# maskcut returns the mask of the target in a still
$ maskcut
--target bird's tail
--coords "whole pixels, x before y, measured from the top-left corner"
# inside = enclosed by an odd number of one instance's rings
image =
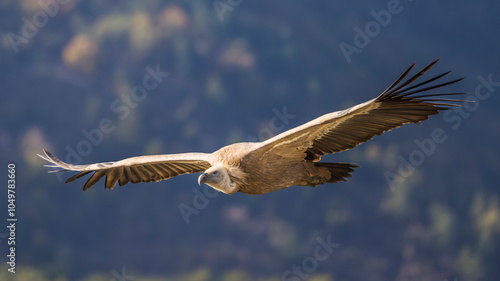
[[[313,164],[317,167],[323,167],[327,169],[328,169],[331,174],[331,175],[330,179],[326,182],[333,183],[340,181],[345,181],[352,176],[351,173],[355,171],[354,169],[359,167],[360,166],[350,163],[330,163],[316,162]]]

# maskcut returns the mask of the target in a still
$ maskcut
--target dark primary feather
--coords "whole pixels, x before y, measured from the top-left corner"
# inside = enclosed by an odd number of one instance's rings
[[[339,152],[352,148],[359,144],[367,141],[378,135],[408,123],[419,123],[442,110],[458,105],[451,102],[463,103],[468,101],[457,99],[442,98],[453,95],[462,95],[466,93],[446,93],[420,94],[458,82],[463,79],[458,79],[436,84],[430,84],[444,77],[450,73],[449,71],[418,83],[414,83],[438,62],[438,59],[407,79],[415,64],[411,66],[382,93],[375,99],[344,110],[324,115],[303,125],[283,133],[268,140],[254,152],[266,155],[273,153],[282,155],[288,152],[290,157],[302,157],[307,160],[316,161],[320,159],[322,155]]]
[[[437,60],[410,76],[415,64],[410,67],[376,98],[344,110],[329,113],[260,143],[239,143],[226,146],[211,154],[201,153],[189,153],[165,155],[155,155],[134,157],[115,162],[109,162],[86,165],[74,165],[63,162],[44,149],[45,154],[42,158],[52,163],[49,167],[61,169],[55,171],[79,171],[79,173],[69,178],[66,182],[74,181],[88,174],[93,173],[83,187],[85,191],[105,177],[105,187],[111,189],[118,183],[121,186],[130,183],[158,181],[187,173],[202,172],[214,165],[221,165],[225,167],[232,179],[236,181],[241,193],[262,194],[295,184],[315,186],[326,181],[331,182],[346,180],[357,166],[349,163],[318,163],[322,155],[344,151],[385,132],[409,123],[418,123],[443,110],[447,110],[454,106],[458,106],[466,100],[449,98],[454,95],[463,95],[464,93],[435,93],[429,92],[460,81],[461,79],[442,81],[443,77],[449,75],[449,71],[418,82],[420,78],[436,64]]]
[[[118,181],[119,186],[122,186],[130,182],[134,183],[145,182],[155,182],[188,173],[195,173],[202,172],[209,168],[210,164],[206,162],[202,163],[199,161],[191,161],[194,163],[179,162],[171,162],[167,164],[163,163],[153,163],[141,165],[135,165],[127,167],[118,167],[105,170],[99,170],[94,173],[85,184],[83,190],[87,190],[100,180],[102,177],[106,176],[105,183],[106,188],[112,189]],[[89,171],[84,171],[75,175],[67,180],[66,183],[70,182],[89,173]]]
[[[420,95],[416,94],[443,87],[457,82],[463,79],[463,78],[453,80],[435,85],[428,84],[439,79],[450,73],[449,71],[412,86],[409,86],[436,64],[438,60],[436,60],[402,83],[403,79],[410,73],[414,66],[414,64],[398,78],[395,82],[372,102],[379,103],[379,106],[367,112],[356,115],[335,127],[329,128],[320,136],[314,140],[311,147],[306,151],[307,155],[307,159],[316,160],[323,155],[338,152],[352,148],[359,144],[367,141],[371,139],[376,135],[380,135],[386,131],[399,127],[407,123],[419,123],[427,119],[431,115],[435,115],[441,110],[445,110],[457,105],[449,102],[465,102],[464,100],[456,99],[444,99],[438,97],[453,95],[461,95],[465,93],[444,93]]]
[[[81,171],[67,179],[66,183],[76,180],[90,173],[94,172],[84,185],[83,190],[85,191],[94,185],[105,176],[105,188],[113,189],[117,182],[120,187],[128,183],[150,182],[164,180],[181,174],[203,172],[211,166],[209,162],[205,159],[207,154],[201,153],[193,153],[135,157],[116,162],[107,162],[88,165],[74,165],[66,163],[58,159],[51,153],[44,149],[45,155],[38,155],[43,159],[56,165],[45,165],[62,169],[55,171]],[[200,159],[195,159],[198,155]]]

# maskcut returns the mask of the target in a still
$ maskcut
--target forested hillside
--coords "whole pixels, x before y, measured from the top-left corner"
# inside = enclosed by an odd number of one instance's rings
[[[500,64],[499,2],[491,1],[269,1],[255,0],[175,1],[148,0],[142,1],[0,0],[0,156],[1,162],[0,209],[0,280],[181,280],[198,281],[221,280],[303,280],[320,281],[343,280],[458,280],[496,280],[500,274],[500,188]],[[325,161],[350,162],[360,165],[348,182],[311,187],[293,187],[266,195],[220,194],[196,182],[198,175],[186,175],[155,183],[128,185],[105,191],[103,182],[82,193],[86,178],[64,185],[72,173],[50,173],[38,155],[44,147],[62,160],[77,164],[114,161],[138,155],[213,151],[233,142],[263,140],[322,115],[375,98],[415,61],[420,69],[437,58],[442,58],[426,77],[453,70],[449,79],[466,78],[446,88],[445,92],[466,92],[469,103],[416,125],[405,125],[346,152],[324,157]],[[15,174],[15,201],[8,201],[8,178]],[[9,211],[15,211],[15,230],[9,227]]]

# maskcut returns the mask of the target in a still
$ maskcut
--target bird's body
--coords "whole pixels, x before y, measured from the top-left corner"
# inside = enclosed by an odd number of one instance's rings
[[[330,170],[322,164],[303,159],[292,159],[286,155],[278,154],[272,156],[255,153],[250,153],[259,149],[263,143],[249,142],[228,145],[213,153],[214,157],[214,167],[221,166],[228,171],[229,175],[234,178],[238,178],[239,186],[237,191],[249,194],[263,194],[293,186],[317,186],[333,180]],[[337,168],[338,175],[343,175],[342,178],[350,177],[349,172],[353,172],[356,165],[345,163],[329,163]]]
[[[357,166],[350,163],[332,163],[318,162],[323,155],[347,150],[378,135],[407,123],[419,123],[432,115],[456,105],[448,102],[466,102],[462,100],[442,99],[448,95],[459,95],[463,93],[448,93],[417,95],[415,94],[446,86],[462,79],[458,79],[435,85],[428,85],[449,73],[447,72],[414,85],[415,81],[433,66],[438,61],[434,61],[413,76],[403,81],[413,67],[404,72],[391,86],[376,98],[348,109],[326,114],[302,125],[282,133],[262,142],[247,142],[231,144],[211,153],[189,153],[145,156],[134,157],[115,162],[109,162],[86,165],[73,165],[61,161],[44,149],[45,155],[40,157],[54,164],[47,166],[63,168],[57,171],[80,171],[65,182],[70,182],[95,171],[83,187],[85,191],[105,176],[105,187],[112,189],[118,181],[120,186],[130,183],[158,181],[182,174],[204,172],[198,179],[199,184],[205,183],[218,190],[227,194],[238,192],[250,194],[263,194],[294,186],[314,186],[341,181],[346,181]]]

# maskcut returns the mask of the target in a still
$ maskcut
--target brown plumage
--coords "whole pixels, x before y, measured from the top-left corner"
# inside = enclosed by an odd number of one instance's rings
[[[436,64],[436,60],[403,82],[415,65],[409,68],[379,96],[371,100],[344,110],[326,114],[309,122],[280,134],[263,142],[255,142],[237,143],[226,146],[212,153],[191,153],[143,156],[130,158],[115,162],[109,162],[86,165],[73,165],[61,161],[44,149],[45,155],[40,157],[54,164],[45,166],[63,168],[57,171],[78,171],[81,172],[69,178],[66,183],[73,181],[87,174],[94,172],[82,189],[87,190],[105,176],[105,188],[113,189],[117,182],[120,186],[130,183],[159,181],[183,174],[203,172],[198,180],[199,184],[205,183],[220,191],[229,194],[240,192],[251,194],[262,194],[286,188],[293,185],[306,186],[313,186],[347,180],[357,166],[350,163],[329,163],[317,162],[324,155],[347,150],[371,139],[375,136],[408,123],[419,123],[442,110],[447,110],[454,106],[460,106],[449,102],[467,102],[459,99],[446,99],[441,97],[452,95],[460,95],[464,93],[448,93],[420,94],[460,81],[460,79],[435,84],[431,84],[449,73],[447,72],[419,83],[415,81]]]

